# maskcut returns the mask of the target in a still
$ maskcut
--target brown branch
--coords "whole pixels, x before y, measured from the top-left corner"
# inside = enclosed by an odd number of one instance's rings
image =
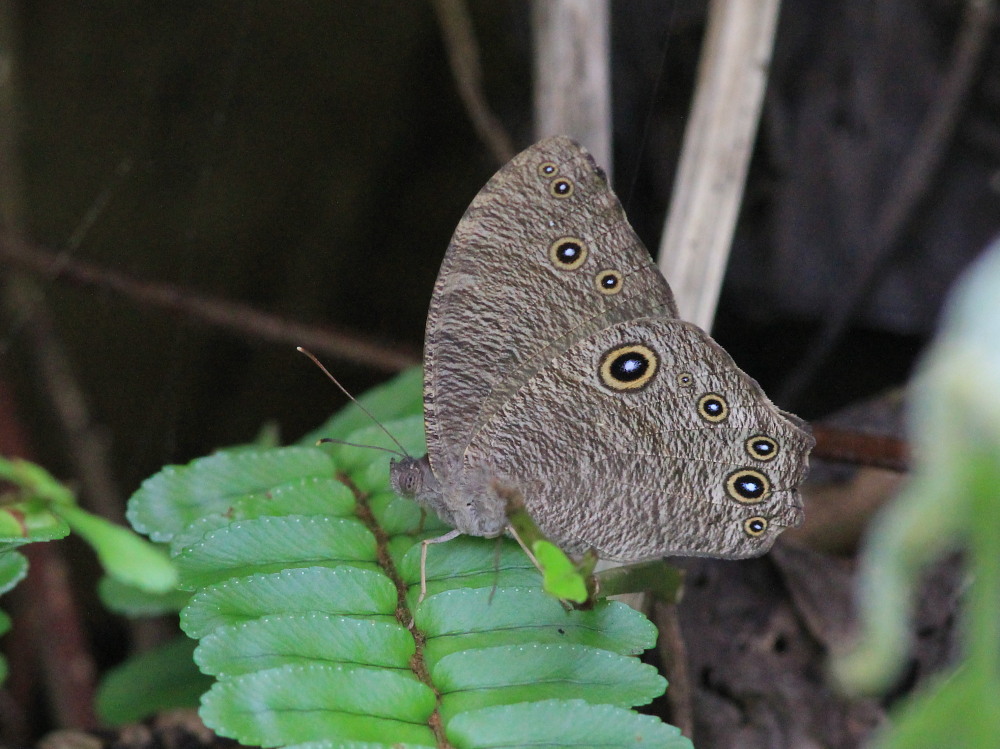
[[[887,200],[881,207],[871,231],[867,233],[859,265],[848,286],[837,298],[838,302],[825,317],[824,327],[799,364],[789,377],[778,400],[791,406],[822,366],[839,340],[885,264],[891,257],[901,237],[928,196],[934,178],[948,153],[947,146],[952,140],[990,38],[997,10],[996,1],[968,0],[962,25],[955,44],[956,52],[916,136],[908,157],[901,168],[894,188],[887,191]]]
[[[238,303],[199,296],[171,285],[140,281],[121,273],[76,260],[64,254],[59,255],[14,239],[10,235],[0,234],[0,259],[22,269],[52,279],[61,279],[83,287],[92,287],[114,293],[143,307],[159,309],[181,315],[191,320],[254,340],[265,340],[292,346],[302,346],[313,351],[383,371],[396,372],[420,362],[419,357],[401,345],[388,346],[373,343],[358,336],[285,320]]]
[[[33,604],[33,638],[46,678],[46,684],[59,726],[85,729],[97,727],[98,722],[94,711],[95,699],[96,667],[91,654],[70,579],[69,565],[63,556],[63,547],[50,543],[36,543],[24,548],[24,552],[29,560],[29,573],[25,583],[25,593]]]
[[[26,613],[31,626],[32,646],[43,667],[45,690],[59,725],[86,728],[95,727],[94,698],[96,670],[61,548],[49,543],[37,543],[23,550],[29,561],[29,573],[21,592],[21,613]],[[94,434],[83,388],[74,375],[65,347],[48,321],[47,310],[28,278],[4,268],[0,281],[0,300],[20,313],[26,303],[34,305],[39,314],[23,320],[28,345],[39,370],[38,385],[44,396],[51,402],[68,441],[70,456],[95,508],[110,517],[122,517],[122,505],[117,494],[105,445]],[[25,192],[21,159],[21,102],[19,89],[20,57],[20,29],[14,3],[0,3],[0,102],[0,226],[12,236],[24,225]],[[28,456],[27,438],[11,400],[5,410],[4,448],[11,451],[4,454]],[[33,680],[33,674],[21,682]]]
[[[26,730],[27,722],[19,719],[29,714],[38,677],[33,666],[37,660],[43,667],[45,690],[59,725],[92,729],[97,723],[93,708],[96,668],[90,652],[84,627],[69,578],[67,563],[59,546],[52,543],[35,543],[21,549],[29,559],[29,576],[10,596],[15,620],[14,634],[8,639],[11,671],[9,686],[10,699],[0,705],[0,742],[13,739],[8,731]],[[29,440],[5,380],[0,382],[0,454],[32,459]]]
[[[497,164],[504,164],[514,156],[515,151],[510,137],[487,103],[482,86],[482,73],[479,50],[466,3],[462,0],[433,0],[432,4],[437,16],[455,83],[468,115],[478,136],[489,149]]]
[[[694,723],[693,686],[689,668],[686,645],[680,625],[677,604],[655,599],[653,615],[659,632],[657,647],[663,671],[669,679],[667,698],[670,709],[670,720],[687,738],[694,739]]]
[[[814,457],[832,461],[851,463],[857,465],[885,469],[900,472],[907,472],[910,463],[909,448],[906,441],[890,436],[871,434],[821,425],[813,425],[813,434],[816,439],[816,445],[812,453]]]
[[[101,516],[120,524],[125,524],[124,505],[112,468],[109,443],[103,431],[91,418],[88,396],[77,378],[69,355],[52,319],[48,306],[41,298],[33,282],[21,274],[9,274],[3,289],[3,301],[19,319],[15,324],[30,348],[38,376],[36,384],[52,407],[66,440],[68,453],[87,505]]]

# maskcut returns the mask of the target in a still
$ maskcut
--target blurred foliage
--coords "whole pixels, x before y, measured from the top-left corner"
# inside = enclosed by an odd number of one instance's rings
[[[912,437],[916,459],[913,476],[904,492],[883,512],[871,530],[862,558],[861,594],[864,631],[857,649],[834,662],[835,672],[848,688],[859,691],[885,691],[898,676],[910,644],[907,624],[917,583],[927,565],[952,549],[964,548],[970,576],[963,614],[964,655],[956,669],[912,696],[896,710],[894,725],[883,733],[876,746],[895,749],[951,746],[994,747],[1000,734],[1000,391],[1000,246],[999,242],[970,269],[953,294],[939,335],[921,365],[912,390]]]

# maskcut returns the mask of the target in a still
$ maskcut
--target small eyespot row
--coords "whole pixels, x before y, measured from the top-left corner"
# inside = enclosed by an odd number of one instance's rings
[[[617,392],[627,392],[642,389],[649,383],[657,372],[660,359],[656,351],[643,344],[635,343],[616,347],[606,352],[602,357],[598,370],[601,383],[608,388]]]
[[[697,403],[697,410],[700,417],[711,424],[720,423],[726,420],[729,414],[729,408],[725,398],[716,393],[710,392],[701,396]]]
[[[743,526],[744,532],[751,537],[760,537],[767,529],[769,524],[766,518],[759,516],[754,516],[744,521]]]
[[[546,161],[538,164],[538,174],[544,178],[549,178],[558,174],[558,165],[554,162],[550,161]]]
[[[563,177],[561,177],[554,180],[550,183],[549,190],[553,197],[560,198],[566,198],[571,196],[574,191],[574,185],[572,181]]]
[[[763,462],[767,462],[773,460],[778,454],[779,450],[779,446],[776,440],[764,434],[756,434],[747,439],[744,444],[746,452],[750,457]]]
[[[597,290],[604,295],[613,295],[617,294],[621,291],[623,284],[623,278],[620,272],[613,269],[605,269],[596,274],[594,283]]]
[[[692,373],[688,372],[681,372],[676,376],[676,380],[677,384],[681,387],[689,387],[693,386],[694,382],[694,377]]]
[[[571,196],[574,192],[575,187],[573,180],[566,177],[559,176],[559,167],[555,162],[549,161],[544,161],[538,165],[537,170],[538,175],[544,179],[549,180],[549,191],[552,196],[556,198],[566,198]]]

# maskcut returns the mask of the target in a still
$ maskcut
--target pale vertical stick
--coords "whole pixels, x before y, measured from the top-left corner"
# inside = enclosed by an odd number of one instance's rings
[[[538,139],[551,135],[565,134],[580,142],[593,154],[596,161],[610,174],[612,165],[611,124],[609,0],[536,0],[533,4],[533,22],[535,61],[534,95],[535,109],[535,134]]]
[[[536,139],[556,134],[566,134],[583,144],[610,177],[612,165],[610,65],[610,16],[608,0],[535,0],[533,7],[533,21],[535,60],[535,131]],[[644,598],[641,593],[615,597],[642,611]],[[597,570],[621,566],[617,563],[599,560]]]
[[[659,253],[659,267],[672,286],[681,316],[708,330],[713,320],[744,187],[744,182],[757,129],[771,56],[780,0],[712,0],[699,69],[694,103],[685,134],[683,148]]]

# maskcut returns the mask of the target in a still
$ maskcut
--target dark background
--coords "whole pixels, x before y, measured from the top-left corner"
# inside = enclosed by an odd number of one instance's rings
[[[433,7],[419,1],[69,4],[43,0],[19,5],[16,23],[23,234],[29,244],[144,281],[244,303],[286,319],[340,329],[418,356],[430,290],[451,232],[475,192],[498,166],[475,136],[454,85]],[[945,0],[788,0],[783,8],[762,122],[715,330],[717,338],[778,402],[811,420],[905,381],[956,275],[997,233],[1000,222],[1000,48],[995,25],[977,48],[963,22],[965,3]],[[276,422],[287,440],[296,438],[341,405],[344,398],[292,347],[230,333],[96,287],[81,288],[52,274],[31,273],[36,295],[31,305],[6,303],[0,329],[0,396],[6,401],[5,438],[69,483],[75,480],[72,440],[52,407],[52,386],[42,375],[32,321],[48,315],[86,402],[91,434],[107,441],[115,494],[123,499],[163,464],[187,461],[223,445],[251,440],[266,422]],[[704,3],[613,2],[614,183],[636,228],[649,246],[657,245],[688,111],[704,22]],[[482,53],[486,97],[519,148],[532,142],[530,22],[527,2],[471,3],[470,8]],[[351,390],[361,391],[391,374],[361,362],[323,358]],[[825,356],[806,367],[807,352],[838,317],[846,323]],[[893,230],[882,230],[894,210],[901,214]]]
[[[477,140],[456,94],[433,10],[427,3],[396,2],[349,3],[26,4],[21,10],[21,132],[26,236],[45,247],[62,251],[97,203],[102,204],[71,257],[144,280],[248,304],[289,319],[338,327],[418,354],[429,293],[451,231],[471,197],[497,166]],[[823,3],[799,0],[783,8],[766,107],[715,331],[722,344],[775,397],[867,261],[867,240],[885,207],[899,199],[918,134],[943,94],[942,83],[957,58],[962,2]],[[36,276],[96,422],[107,430],[123,495],[159,466],[253,437],[263,421],[276,420],[291,439],[319,421],[343,400],[291,347],[219,332],[102,291]],[[1000,61],[994,35],[955,114],[954,134],[936,144],[940,166],[857,299],[849,333],[787,406],[813,417],[906,378],[914,355],[931,331],[946,288],[1000,226]],[[701,3],[623,2],[612,5],[616,184],[633,222],[650,247],[658,241],[688,107],[704,20]],[[519,148],[531,142],[530,18],[524,2],[489,2],[470,5],[482,52],[486,95]],[[51,421],[27,344],[7,312],[0,373],[9,380],[38,458],[58,472],[68,470],[58,426]],[[330,361],[337,374],[358,391],[388,375],[354,362]]]

